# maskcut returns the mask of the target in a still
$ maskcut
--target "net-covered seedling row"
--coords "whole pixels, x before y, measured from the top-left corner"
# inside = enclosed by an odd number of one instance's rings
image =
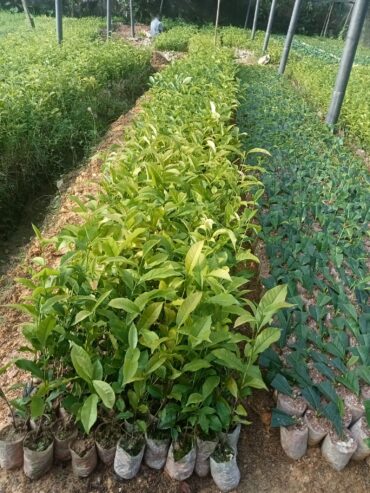
[[[279,286],[266,293],[258,305],[248,299],[248,282],[253,274],[248,264],[259,261],[249,250],[259,228],[255,220],[257,202],[263,191],[253,169],[245,163],[238,128],[231,123],[236,109],[239,84],[235,76],[236,68],[229,51],[202,48],[203,39],[194,39],[189,56],[151,79],[151,88],[134,122],[125,137],[125,148],[108,156],[101,194],[78,206],[84,223],[65,227],[52,243],[63,252],[59,267],[48,266],[42,257],[36,258],[34,275],[22,281],[30,290],[30,296],[18,308],[27,312],[32,318],[23,330],[31,356],[16,360],[16,365],[30,374],[33,379],[22,398],[11,402],[24,421],[30,418],[36,426],[24,443],[44,453],[54,440],[50,432],[55,426],[61,439],[72,426],[74,473],[86,476],[96,465],[94,437],[110,451],[117,475],[127,478],[136,475],[144,454],[160,453],[157,468],[164,467],[174,479],[187,479],[195,468],[199,475],[208,474],[210,461],[214,480],[224,492],[237,485],[240,476],[236,461],[236,444],[241,424],[248,424],[245,400],[255,388],[266,388],[257,363],[258,356],[280,337],[280,330],[270,326],[273,315],[285,305],[286,287]],[[50,243],[40,237],[41,245]]]
[[[243,69],[243,79],[247,84],[245,103],[239,114],[239,123],[250,135],[246,145],[252,145],[264,137],[265,146],[273,156],[263,161],[268,172],[262,175],[266,193],[261,216],[262,237],[269,261],[270,275],[264,282],[267,288],[283,283],[288,284],[288,300],[295,307],[278,314],[278,324],[282,330],[279,351],[267,350],[259,362],[268,368],[268,380],[279,393],[278,409],[273,416],[273,424],[277,426],[295,425],[291,432],[302,431],[303,454],[307,447],[307,423],[299,420],[308,406],[313,415],[309,421],[323,432],[318,443],[329,433],[323,446],[326,458],[329,439],[348,449],[347,462],[355,452],[353,438],[347,428],[359,427],[358,420],[366,414],[360,442],[362,446],[369,438],[370,406],[370,317],[368,301],[368,242],[369,202],[368,173],[362,161],[322,124],[313,110],[296,92],[287,81],[283,82],[269,70],[252,67]]]
[[[19,29],[0,39],[0,234],[10,228],[32,191],[39,189],[41,184],[54,178],[78,161],[112,121],[131,106],[137,96],[141,94],[151,72],[149,51],[137,50],[118,40],[105,43],[98,35],[100,21],[90,19],[66,19],[65,24],[65,41],[61,47],[56,44],[54,31],[55,27],[53,19],[37,18],[37,30],[33,31]]]

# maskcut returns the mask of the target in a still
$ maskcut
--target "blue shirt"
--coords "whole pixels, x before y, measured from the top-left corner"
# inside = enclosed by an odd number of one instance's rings
[[[154,37],[161,33],[163,30],[163,26],[159,19],[157,17],[153,19],[150,25],[150,33],[152,37]]]

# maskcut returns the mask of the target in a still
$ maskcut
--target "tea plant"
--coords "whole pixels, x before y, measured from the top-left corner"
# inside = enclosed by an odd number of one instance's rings
[[[285,307],[286,287],[279,286],[267,292],[257,306],[248,299],[248,282],[252,274],[245,263],[259,261],[249,250],[259,228],[254,219],[263,189],[252,168],[244,163],[239,130],[230,123],[236,107],[239,86],[235,76],[235,66],[228,50],[209,51],[190,46],[190,56],[152,78],[149,96],[128,133],[124,150],[108,157],[102,195],[78,206],[85,222],[80,226],[67,226],[55,240],[55,246],[67,250],[58,268],[49,268],[41,258],[35,260],[39,265],[31,279],[21,280],[33,292],[19,308],[30,314],[33,320],[23,328],[32,357],[19,359],[15,363],[42,381],[30,399],[31,413],[43,411],[47,403],[60,404],[72,414],[88,434],[100,416],[128,420],[137,430],[146,431],[149,415],[159,431],[170,431],[174,439],[199,433],[212,436],[239,423],[247,423],[243,401],[254,388],[266,388],[257,362],[258,356],[280,338],[280,330],[270,326],[275,313]]]
[[[12,32],[0,39],[0,64],[2,68],[0,78],[0,233],[10,228],[30,193],[48,179],[52,179],[80,159],[115,117],[127,110],[142,90],[150,73],[149,52],[135,49],[118,40],[107,43],[98,38],[99,21],[88,19],[67,19],[65,23],[65,41],[60,48],[55,42],[54,20],[45,18],[38,18],[36,31],[21,30]],[[14,206],[9,207],[10,200]]]

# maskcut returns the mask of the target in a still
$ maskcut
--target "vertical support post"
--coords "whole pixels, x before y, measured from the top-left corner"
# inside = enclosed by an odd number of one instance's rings
[[[350,76],[359,41],[369,5],[369,0],[356,0],[353,11],[347,34],[344,48],[330,105],[325,122],[330,125],[335,124],[338,120],[345,95],[346,90]]]
[[[271,33],[277,4],[277,0],[272,0],[267,27],[264,40],[263,48],[263,52],[264,54],[267,50]]]
[[[297,24],[300,10],[303,0],[295,0],[295,2],[287,34],[282,54],[278,71],[280,75],[284,74],[291,47]]]
[[[106,0],[106,22],[107,40],[111,37],[112,33],[112,0]]]
[[[248,21],[249,21],[250,9],[251,11],[252,0],[249,0],[248,6],[247,9],[245,21],[244,25],[244,29],[248,28],[247,27]]]
[[[260,4],[260,0],[256,0],[255,10],[254,15],[253,23],[251,36],[251,40],[254,40],[257,27],[258,13]]]
[[[160,8],[159,11],[159,15],[162,16],[163,10],[164,0],[161,0]]]
[[[328,27],[329,26],[331,17],[335,2],[333,1],[330,7],[330,8],[326,24],[323,35],[323,37],[326,37],[327,33]]]
[[[350,9],[349,10],[342,28],[341,32],[345,33],[345,31],[347,27],[348,22],[351,17],[351,16],[353,9],[354,3],[351,3]]]
[[[131,33],[131,37],[134,38],[135,38],[135,24],[133,10],[133,5],[132,0],[130,0],[129,5],[130,11],[130,15]]]
[[[215,35],[214,40],[215,46],[217,46],[217,42],[218,28],[219,23],[220,7],[221,0],[218,0],[217,7],[216,17],[215,26]]]
[[[58,44],[61,44],[63,39],[63,35],[62,10],[62,0],[55,0],[55,10],[56,24],[57,40]]]

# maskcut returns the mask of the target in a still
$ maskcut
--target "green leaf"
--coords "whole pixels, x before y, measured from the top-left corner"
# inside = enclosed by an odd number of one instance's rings
[[[194,360],[184,365],[183,370],[183,372],[189,371],[192,372],[197,371],[204,368],[208,368],[212,366],[210,364],[208,361],[201,359],[194,359]]]
[[[275,407],[272,411],[271,427],[285,427],[289,426],[294,425],[296,424],[296,420],[295,418],[276,408]]]
[[[133,349],[134,349],[137,347],[138,339],[138,335],[137,330],[134,324],[132,324],[129,330],[129,337],[128,335],[129,347]]]
[[[76,314],[75,320],[73,324],[74,325],[75,325],[81,322],[87,318],[93,313],[87,310],[82,310]]]
[[[43,398],[38,396],[34,396],[31,398],[30,409],[31,413],[31,417],[34,419],[41,417],[43,415],[45,408],[45,402]]]
[[[364,401],[365,410],[365,414],[367,421],[368,427],[370,427],[370,399]]]
[[[95,423],[97,419],[97,406],[99,398],[96,394],[91,394],[85,401],[81,409],[81,422],[87,435],[89,433],[92,427]]]
[[[71,355],[72,363],[77,373],[81,378],[90,383],[93,377],[93,366],[90,357],[86,351],[81,347],[72,342],[72,346]]]
[[[286,378],[282,375],[281,374],[277,374],[271,383],[271,386],[279,392],[286,395],[290,396],[294,395],[291,387],[289,383]]]
[[[237,305],[240,303],[239,302],[235,297],[230,294],[225,293],[221,293],[223,294],[216,295],[208,299],[207,302],[213,304],[225,307],[228,307],[233,305]]]
[[[162,310],[163,304],[163,302],[156,302],[151,304],[144,310],[138,323],[138,329],[140,330],[144,330],[148,329],[156,322],[159,317]]]
[[[99,359],[98,359],[94,361],[93,366],[93,379],[96,380],[101,380],[103,377],[103,368],[101,363]]]
[[[127,298],[115,298],[110,301],[108,305],[113,308],[124,310],[126,312],[130,314],[138,314],[140,313],[140,309],[134,302]]]
[[[129,348],[126,353],[123,366],[123,384],[127,384],[134,380],[138,367],[138,363],[140,356],[140,350],[137,348],[133,349]]]
[[[235,410],[236,412],[239,416],[247,416],[247,412],[243,405],[239,404],[238,405]]]
[[[246,250],[248,251],[243,251],[239,252],[236,256],[236,260],[240,262],[243,261],[252,261],[258,263],[260,263],[259,258],[252,254],[250,250]]]
[[[247,312],[237,318],[235,322],[234,327],[235,328],[239,327],[240,325],[249,324],[250,324],[253,328],[256,322],[255,316],[248,312]]]
[[[273,343],[277,342],[280,338],[281,333],[280,329],[276,328],[266,328],[258,335],[253,346],[253,352],[255,356],[263,352],[270,347]]]
[[[185,268],[188,274],[190,274],[198,263],[201,256],[201,252],[204,245],[204,240],[197,242],[191,246],[185,258]]]
[[[190,395],[188,400],[186,404],[186,406],[193,404],[197,404],[203,402],[203,397],[201,394],[197,393],[194,393]]]
[[[42,380],[44,379],[44,377],[43,373],[39,367],[33,362],[29,360],[23,359],[17,359],[15,362],[16,366],[21,369],[31,373],[33,376]]]
[[[240,372],[244,372],[245,368],[240,358],[234,353],[224,348],[220,348],[212,351],[212,354],[219,360],[228,368],[236,370]]]
[[[195,292],[190,295],[184,300],[179,309],[177,315],[176,322],[179,327],[184,324],[192,312],[196,309],[200,302],[203,294],[202,292]]]
[[[141,282],[144,282],[154,280],[158,280],[165,279],[170,277],[174,277],[180,274],[180,272],[176,271],[171,267],[161,267],[159,268],[153,269],[148,272],[141,277]]]
[[[226,387],[234,398],[237,399],[238,397],[238,387],[236,382],[234,378],[233,377],[229,377],[226,382]]]
[[[219,384],[220,382],[220,377],[216,376],[211,376],[207,378],[202,387],[202,390],[203,400],[206,400],[207,398]]]
[[[93,386],[103,403],[108,409],[112,409],[114,405],[115,401],[115,394],[111,386],[107,383],[101,380],[93,380]]]

